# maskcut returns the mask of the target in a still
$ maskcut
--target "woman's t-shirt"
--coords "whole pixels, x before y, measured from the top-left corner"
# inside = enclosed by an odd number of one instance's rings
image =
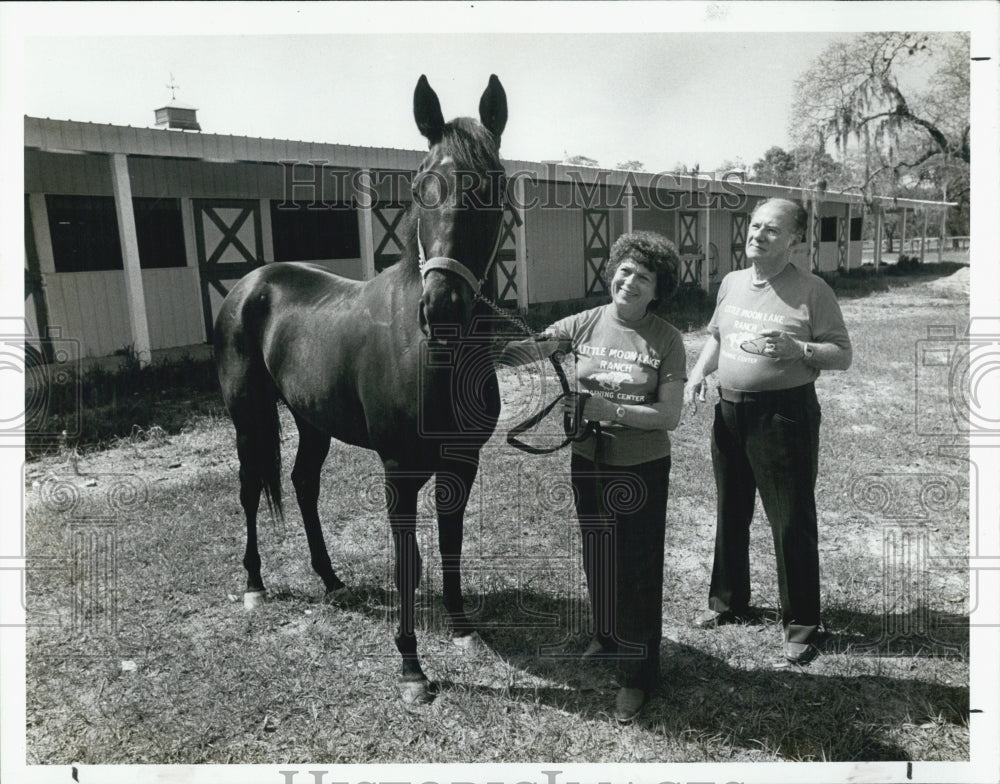
[[[670,381],[684,381],[686,377],[686,357],[681,332],[651,312],[638,322],[624,322],[617,317],[613,305],[609,304],[559,320],[545,331],[557,339],[570,341],[576,357],[577,390],[606,398],[616,405],[645,404],[656,402],[659,386]],[[670,438],[667,430],[643,430],[614,422],[603,425],[601,462],[611,465],[632,465],[658,459],[670,454]],[[573,451],[592,461],[595,457],[595,438],[573,443]]]

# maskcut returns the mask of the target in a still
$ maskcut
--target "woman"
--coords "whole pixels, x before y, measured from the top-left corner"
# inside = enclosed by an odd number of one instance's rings
[[[581,417],[601,425],[598,433],[572,445],[571,475],[583,544],[583,559],[596,634],[583,656],[586,662],[617,657],[624,666],[626,678],[616,700],[616,717],[624,723],[636,717],[659,681],[665,518],[670,460],[669,432],[679,424],[685,378],[685,350],[680,332],[652,311],[659,301],[674,291],[679,260],[673,244],[651,231],[620,236],[612,248],[605,272],[611,303],[562,319],[548,328],[539,342],[525,341],[509,344],[502,359],[519,363],[560,350],[575,352],[578,390],[587,394]],[[577,401],[567,397],[565,409],[575,413]]]

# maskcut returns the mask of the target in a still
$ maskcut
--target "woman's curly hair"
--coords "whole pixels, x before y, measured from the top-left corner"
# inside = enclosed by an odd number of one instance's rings
[[[604,268],[604,278],[609,290],[615,273],[622,262],[630,258],[656,275],[656,293],[648,309],[652,310],[661,302],[672,296],[676,292],[679,281],[679,257],[674,244],[662,235],[648,231],[637,231],[619,236],[611,249],[609,259]]]

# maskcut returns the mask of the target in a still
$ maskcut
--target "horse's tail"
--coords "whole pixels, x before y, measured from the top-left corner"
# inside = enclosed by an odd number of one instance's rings
[[[257,470],[269,511],[278,519],[282,519],[280,428],[277,404],[277,390],[264,363],[259,344],[251,360],[247,376],[247,401],[252,421],[248,430],[254,457],[253,463]]]
[[[281,484],[280,428],[277,405],[277,390],[265,363],[259,338],[252,325],[255,319],[240,303],[227,301],[220,312],[215,327],[215,353],[222,395],[235,425],[241,477],[241,493],[252,493],[257,499],[262,488],[271,515],[283,520]],[[236,311],[244,309],[243,318],[236,317]]]

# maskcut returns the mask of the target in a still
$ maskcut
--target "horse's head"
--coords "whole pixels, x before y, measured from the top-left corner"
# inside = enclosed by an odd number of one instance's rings
[[[479,104],[480,122],[462,117],[445,124],[438,98],[424,75],[419,78],[414,94],[414,116],[420,132],[428,139],[430,150],[413,181],[413,220],[423,286],[419,309],[420,328],[426,336],[457,337],[470,322],[474,303],[497,250],[502,224],[506,179],[499,157],[499,143],[507,118],[506,94],[498,78],[493,74]]]

